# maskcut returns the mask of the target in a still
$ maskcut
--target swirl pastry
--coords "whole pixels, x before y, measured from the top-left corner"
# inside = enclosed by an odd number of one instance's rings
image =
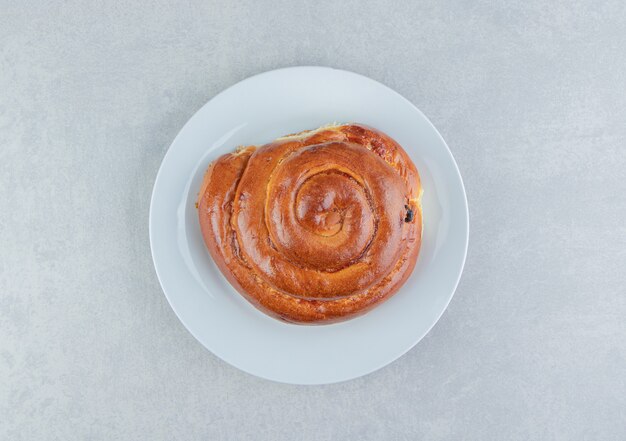
[[[420,199],[421,189],[418,172],[402,147],[387,135],[367,126],[353,124],[329,126],[280,138],[261,147],[243,147],[214,161],[207,170],[200,190],[198,204],[201,230],[209,252],[226,278],[252,304],[269,315],[294,323],[326,323],[343,320],[362,314],[392,296],[408,278],[415,264],[421,244],[422,223]]]

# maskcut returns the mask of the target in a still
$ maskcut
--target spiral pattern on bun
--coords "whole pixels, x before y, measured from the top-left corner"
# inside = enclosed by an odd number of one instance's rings
[[[219,268],[233,286],[256,307],[277,318],[296,323],[326,323],[347,319],[365,312],[393,295],[407,279],[415,265],[421,242],[422,223],[420,202],[421,190],[418,172],[404,150],[390,137],[370,127],[352,124],[326,127],[280,138],[259,148],[246,147],[220,157],[209,166],[204,178],[198,200],[200,226],[206,245]]]

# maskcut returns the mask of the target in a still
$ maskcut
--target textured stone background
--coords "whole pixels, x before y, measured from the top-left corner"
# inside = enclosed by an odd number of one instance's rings
[[[319,1],[301,5],[291,1],[200,2],[21,2],[0,0],[0,440],[199,439],[311,440],[625,440],[626,432],[626,7],[624,1],[510,1],[506,7],[482,1],[364,2]],[[283,66],[319,64],[351,70],[377,79],[400,92],[426,113],[448,141],[465,179],[471,213],[471,236],[467,266],[456,295],[441,321],[420,344],[395,363],[369,376],[338,385],[308,387],[274,384],[237,371],[207,352],[179,323],[162,294],[150,259],[147,220],[152,183],[165,150],[186,120],[217,92],[253,74]]]

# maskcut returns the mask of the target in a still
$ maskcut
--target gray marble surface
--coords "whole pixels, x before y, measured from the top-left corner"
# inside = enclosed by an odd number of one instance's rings
[[[505,6],[482,1],[291,2],[287,1],[199,2],[20,2],[0,0],[0,440],[202,439],[307,440],[626,440],[626,7],[624,1],[511,1]],[[152,183],[167,147],[187,119],[217,92],[255,73],[291,65],[324,65],[355,71],[390,85],[422,109],[446,138],[464,176],[470,206],[471,234],[467,265],[457,293],[440,322],[422,342],[401,359],[378,372],[347,383],[317,387],[288,386],[257,379],[228,366],[197,343],[172,313],[159,287],[150,256],[147,221]]]

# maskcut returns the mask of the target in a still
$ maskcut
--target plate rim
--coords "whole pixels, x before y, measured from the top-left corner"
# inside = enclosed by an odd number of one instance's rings
[[[434,327],[439,321],[447,309],[455,294],[461,279],[467,259],[470,232],[469,207],[464,181],[457,163],[446,141],[431,121],[418,107],[405,97],[390,87],[374,79],[352,71],[327,66],[315,65],[299,65],[268,70],[247,77],[230,85],[211,97],[187,119],[171,142],[162,158],[152,186],[148,219],[148,231],[152,262],[162,292],[175,315],[184,327],[197,341],[203,348],[225,363],[252,376],[277,383],[299,385],[317,385],[342,383],[369,375],[398,360],[416,346]],[[451,292],[447,296],[444,306],[433,321],[431,325],[409,345],[392,358],[376,364],[362,372],[352,376],[331,381],[326,380],[305,382],[296,382],[271,378],[265,375],[253,372],[228,360],[207,347],[189,326],[188,327],[164,286],[155,255],[154,218],[154,204],[157,186],[162,178],[164,165],[172,152],[172,148],[191,123],[212,102],[232,89],[245,83],[266,76],[287,71],[302,71],[305,70],[324,70],[337,71],[344,74],[353,75],[374,83],[394,95],[418,113],[437,137],[443,146],[446,154],[450,159],[461,190],[465,221],[464,226],[463,255]]]

